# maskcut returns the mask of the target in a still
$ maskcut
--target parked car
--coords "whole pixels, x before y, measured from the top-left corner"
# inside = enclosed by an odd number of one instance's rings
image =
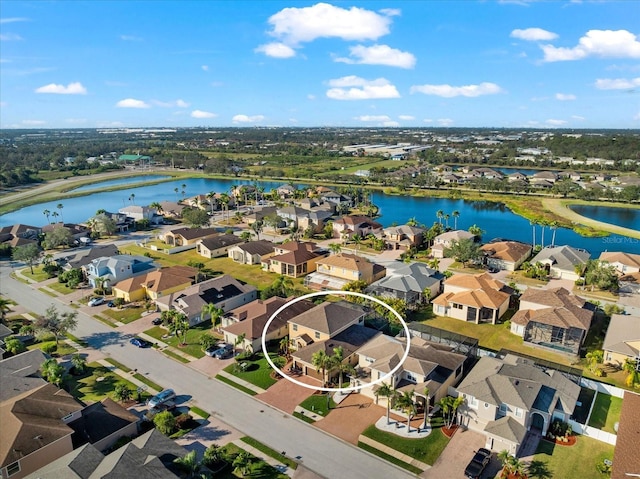
[[[176,408],[176,404],[173,400],[169,400],[154,407],[150,407],[148,411],[144,415],[144,419],[149,420],[147,421],[152,421],[155,415],[166,410],[172,410]]]
[[[231,357],[233,354],[233,346],[229,344],[222,343],[211,347],[205,350],[205,354],[211,357],[218,359],[225,359]]]
[[[97,306],[103,304],[105,301],[106,300],[102,297],[96,297],[89,300],[88,305],[91,306]]]
[[[108,308],[109,306],[110,308],[115,306],[115,302],[112,300],[110,300],[107,304]]]
[[[161,317],[157,317],[153,319],[152,322],[153,325],[158,325],[162,324],[163,321]]]
[[[157,407],[162,404],[171,401],[173,401],[176,397],[174,390],[170,389],[166,389],[149,399],[148,403],[149,407],[153,408]]]
[[[479,479],[487,465],[490,461],[491,457],[491,451],[484,448],[480,448],[475,453],[472,459],[467,466],[465,470],[465,477],[471,479]]]
[[[150,342],[138,337],[134,337],[130,339],[130,343],[137,347],[142,348],[146,348],[151,346]]]

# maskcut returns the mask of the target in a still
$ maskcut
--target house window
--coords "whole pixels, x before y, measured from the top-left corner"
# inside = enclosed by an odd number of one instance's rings
[[[315,339],[318,339],[319,341],[320,337],[320,332],[315,332]]]
[[[518,417],[522,417],[523,413],[522,409],[518,408],[515,408],[515,416]]]
[[[504,414],[505,416],[508,411],[508,407],[505,403],[501,403],[503,404],[500,404],[500,413]]]
[[[296,324],[292,324],[292,330],[294,331],[298,331],[298,325]]]
[[[473,397],[474,396],[469,396],[469,407],[476,409],[478,408],[478,402],[477,398]]]
[[[453,303],[453,307],[454,309],[458,309],[462,310],[464,305],[460,304]]]
[[[17,462],[12,463],[7,466],[7,471],[8,477],[12,476],[20,471],[20,466],[19,461],[15,461]]]

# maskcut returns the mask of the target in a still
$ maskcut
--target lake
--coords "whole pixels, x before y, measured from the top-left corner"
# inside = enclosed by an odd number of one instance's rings
[[[252,184],[250,180],[230,180],[199,178],[185,178],[158,184],[92,194],[85,196],[44,203],[28,207],[0,216],[0,226],[22,223],[37,226],[47,224],[43,211],[58,212],[61,216],[56,219],[68,222],[84,222],[102,208],[114,212],[126,205],[148,205],[153,202],[172,201],[182,198],[183,184],[186,197],[213,192],[228,192],[233,185]],[[373,192],[373,202],[381,208],[379,222],[386,226],[405,223],[409,218],[415,217],[419,222],[429,226],[437,221],[436,212],[440,210],[449,215],[455,210],[461,212],[457,222],[458,228],[467,229],[475,223],[486,231],[482,238],[486,241],[495,238],[505,238],[532,243],[533,231],[529,221],[513,213],[503,205],[498,203],[452,199],[386,195],[380,192]],[[614,235],[602,238],[585,238],[568,229],[560,228],[556,230],[556,245],[567,244],[590,251],[595,258],[603,251],[622,250],[631,253],[640,254],[640,240]],[[267,192],[283,183],[276,182],[258,182]],[[544,245],[551,243],[552,232],[545,228]],[[536,230],[536,242],[540,243],[542,229],[538,226]],[[110,181],[93,184],[91,188],[97,188]],[[451,217],[448,224],[453,227],[455,220]],[[55,207],[60,203],[64,206],[61,210]],[[132,193],[136,198],[130,200]]]
[[[626,208],[620,208],[586,205],[572,205],[570,209],[583,216],[599,221],[605,222],[640,231],[640,209]]]
[[[167,177],[164,175],[143,175],[126,178],[122,178],[111,180],[94,183],[75,188],[70,191],[77,192],[94,190],[98,188],[105,188],[115,186],[119,186],[129,184],[140,183],[163,179]]]

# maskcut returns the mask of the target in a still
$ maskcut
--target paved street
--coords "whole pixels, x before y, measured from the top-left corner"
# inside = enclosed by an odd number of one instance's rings
[[[165,387],[170,387],[183,394],[189,393],[194,403],[231,427],[299,460],[309,469],[329,478],[342,477],[370,479],[376,477],[408,478],[412,475],[355,447],[337,439],[303,422],[285,414],[225,384],[210,378],[202,373],[170,359],[152,349],[138,349],[128,343],[128,336],[91,318],[83,312],[79,312],[77,329],[73,331],[74,335],[85,340],[93,347],[134,369]],[[10,270],[9,263],[3,262],[0,266],[0,292],[5,296],[13,299],[35,313],[42,314],[51,303],[55,304],[58,310],[63,312],[75,310],[29,286],[9,277]]]

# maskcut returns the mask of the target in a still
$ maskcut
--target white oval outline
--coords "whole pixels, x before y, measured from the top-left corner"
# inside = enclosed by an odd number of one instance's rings
[[[369,387],[383,382],[394,375],[400,368],[406,360],[410,351],[411,336],[406,322],[398,312],[389,305],[374,297],[362,293],[340,290],[329,290],[317,292],[309,293],[289,301],[275,311],[266,324],[262,331],[261,340],[262,349],[264,356],[271,367],[285,379],[290,381],[295,384],[315,391],[332,392],[356,392],[365,387]],[[296,302],[313,297],[330,295],[332,294],[346,296],[350,295],[359,297],[373,301],[383,306],[393,313],[400,321],[404,329],[407,340],[406,347],[403,355],[398,364],[388,373],[374,381],[358,386],[342,388],[342,389],[322,387],[316,387],[302,382],[288,376],[275,365],[268,354],[266,344],[266,333],[270,324],[278,314]]]

